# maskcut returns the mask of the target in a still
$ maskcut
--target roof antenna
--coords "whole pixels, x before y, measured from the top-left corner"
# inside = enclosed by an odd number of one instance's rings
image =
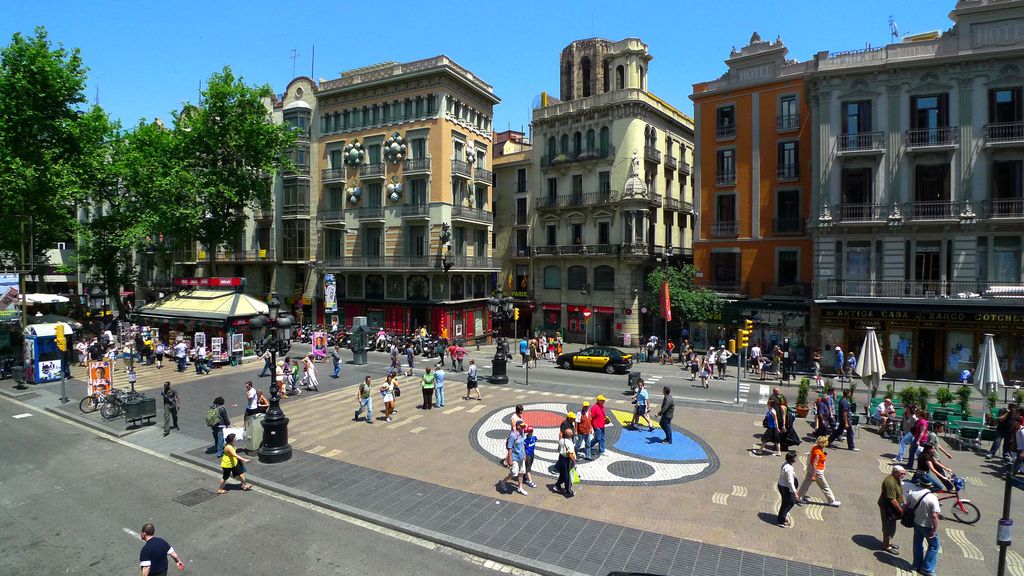
[[[314,72],[315,64],[315,42],[312,46],[311,67],[310,76],[311,81],[314,77],[315,78]]]
[[[298,53],[296,49],[290,49],[291,54],[290,58],[292,59],[292,73],[291,77],[294,78],[295,76],[295,71],[296,61],[298,57]]]
[[[99,106],[100,102],[99,95],[99,85],[97,84],[95,92],[95,95],[94,102],[96,106]]]

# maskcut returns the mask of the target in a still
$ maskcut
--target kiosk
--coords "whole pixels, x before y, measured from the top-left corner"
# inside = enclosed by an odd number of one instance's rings
[[[37,383],[60,381],[65,367],[64,363],[68,361],[67,352],[59,349],[56,342],[58,325],[63,325],[65,338],[74,334],[72,326],[65,323],[42,323],[27,326],[24,331],[24,363],[26,374],[26,382]],[[74,348],[68,346],[68,351]]]

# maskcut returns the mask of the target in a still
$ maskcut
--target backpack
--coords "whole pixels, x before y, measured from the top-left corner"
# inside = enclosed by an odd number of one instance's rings
[[[221,423],[221,415],[219,407],[215,405],[209,408],[206,417],[206,422],[207,426],[212,427],[216,426]]]

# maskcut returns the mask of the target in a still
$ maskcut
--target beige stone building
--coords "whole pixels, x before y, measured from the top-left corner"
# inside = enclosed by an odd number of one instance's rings
[[[529,232],[529,193],[533,159],[532,144],[524,133],[511,130],[495,134],[493,148],[495,220],[494,224],[496,239],[495,256],[501,259],[501,273],[498,284],[505,294],[513,297],[521,311],[518,326],[514,331],[523,334],[530,329],[531,308],[530,291],[530,265],[527,259],[530,253]]]

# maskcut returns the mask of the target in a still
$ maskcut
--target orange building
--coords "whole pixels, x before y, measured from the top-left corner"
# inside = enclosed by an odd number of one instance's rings
[[[767,350],[787,336],[797,349],[798,361],[808,353],[801,345],[806,341],[812,276],[812,246],[806,223],[809,215],[811,181],[811,122],[803,81],[814,65],[786,60],[787,50],[782,41],[764,42],[755,32],[748,45],[729,54],[728,71],[717,80],[694,84],[693,96],[696,124],[696,209],[698,224],[693,242],[694,261],[703,276],[703,283],[729,300],[721,320],[691,327],[691,339],[699,348],[733,338],[736,325],[741,318],[753,318],[758,324],[751,340]]]

